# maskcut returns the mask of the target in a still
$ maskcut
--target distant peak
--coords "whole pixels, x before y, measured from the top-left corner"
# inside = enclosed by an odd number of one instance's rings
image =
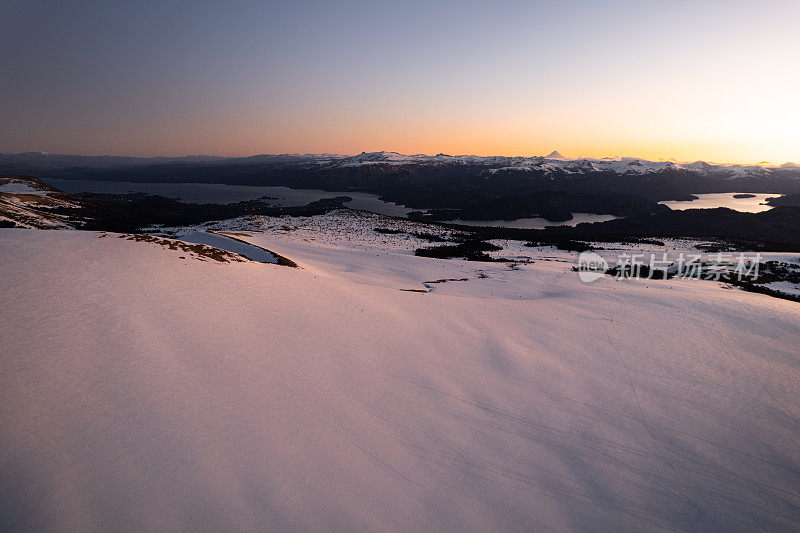
[[[547,155],[545,158],[550,159],[554,159],[563,160],[568,159],[558,152],[558,151],[554,150],[554,151]]]

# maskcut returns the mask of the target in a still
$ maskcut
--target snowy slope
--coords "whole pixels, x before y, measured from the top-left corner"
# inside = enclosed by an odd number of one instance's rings
[[[77,204],[64,198],[58,191],[38,179],[28,176],[10,176],[0,176],[0,222],[10,221],[19,226],[30,228],[55,229],[74,227],[75,223],[69,220],[67,216],[50,212],[55,208],[78,208]]]
[[[0,193],[15,194],[21,194],[39,196],[43,196],[47,195],[48,191],[35,188],[34,184],[30,181],[22,179],[6,178],[0,178]]]
[[[79,231],[0,230],[0,319],[3,325],[0,366],[0,529],[82,530],[434,530],[473,531],[535,529],[680,530],[797,529],[800,522],[800,354],[800,314],[795,303],[693,281],[646,282],[603,279],[586,286],[570,270],[566,257],[539,258],[532,264],[471,263],[415,257],[386,234],[360,240],[338,224],[293,226],[240,236],[297,261],[301,269],[251,262],[200,261],[160,245]],[[405,292],[445,278],[468,280],[428,284],[431,293]]]

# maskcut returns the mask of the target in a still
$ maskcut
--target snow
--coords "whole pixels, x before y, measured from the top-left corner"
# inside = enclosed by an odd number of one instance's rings
[[[26,194],[40,196],[45,196],[48,191],[40,190],[33,187],[29,181],[17,179],[5,179],[0,181],[0,193],[22,194]]]
[[[70,221],[66,215],[56,214],[49,210],[55,207],[70,208],[78,208],[77,204],[61,198],[52,197],[45,194],[13,193],[0,194],[0,219],[12,221],[19,226],[30,228],[57,229],[65,229],[73,227],[75,223]]]
[[[547,174],[555,172],[569,174],[592,172],[612,172],[618,174],[645,174],[673,170],[687,170],[707,175],[712,174],[725,179],[767,176],[772,168],[790,168],[785,165],[778,167],[767,165],[718,164],[700,161],[694,162],[652,161],[640,158],[627,157],[611,158],[586,158],[568,159],[556,151],[544,156],[523,157],[519,156],[500,156],[452,155],[438,154],[433,156],[424,154],[406,155],[395,152],[379,151],[381,152],[365,152],[355,156],[317,157],[316,164],[323,166],[336,166],[349,167],[369,165],[387,165],[391,166],[408,165],[486,165],[488,174],[493,174],[499,171],[543,171]]]
[[[794,296],[800,296],[800,284],[792,283],[788,281],[777,281],[763,284],[764,287],[781,292],[781,293]]]
[[[571,269],[575,255],[548,249],[518,248],[536,262],[516,265],[428,259],[411,255],[417,239],[373,232],[375,226],[415,229],[412,222],[339,212],[327,217],[249,220],[244,239],[297,261],[299,269],[261,263],[200,261],[156,244],[82,231],[0,230],[0,316],[3,326],[0,362],[0,530],[47,530],[131,529],[476,531],[522,529],[715,530],[794,529],[800,521],[800,389],[800,317],[796,303],[723,287],[718,283],[676,280],[653,282],[605,278],[585,285]],[[217,223],[218,230],[246,224],[241,219]]]

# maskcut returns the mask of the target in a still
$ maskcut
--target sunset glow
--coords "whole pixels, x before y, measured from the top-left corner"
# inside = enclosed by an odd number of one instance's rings
[[[501,155],[543,155],[555,149],[570,157],[636,156],[659,160],[780,163],[800,160],[800,71],[796,68],[800,37],[796,29],[800,4],[794,1],[752,2],[592,2],[558,3],[462,3],[346,4],[308,3],[288,5],[246,1],[234,10],[210,3],[141,5],[80,2],[78,6],[54,4],[46,14],[21,2],[4,3],[0,15],[4,53],[0,61],[7,81],[2,84],[0,150],[14,152],[40,150],[62,153],[143,155],[295,153],[355,153],[385,149],[405,153]]]
[[[321,531],[441,532],[800,531],[800,62],[800,0],[0,0],[0,531],[296,532]]]

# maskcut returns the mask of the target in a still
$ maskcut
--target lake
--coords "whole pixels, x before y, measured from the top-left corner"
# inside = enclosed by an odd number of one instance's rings
[[[262,248],[234,239],[218,234],[201,231],[176,238],[182,241],[198,244],[203,244],[231,252],[236,253],[254,261],[265,263],[278,263],[278,257],[272,253]]]
[[[44,181],[65,192],[72,193],[88,192],[113,194],[144,193],[173,198],[189,203],[218,203],[222,204],[269,197],[265,201],[271,205],[280,206],[300,206],[324,198],[339,196],[348,196],[354,199],[346,205],[353,209],[375,212],[390,216],[403,217],[412,210],[404,206],[380,200],[377,195],[360,192],[345,191],[337,192],[309,189],[292,189],[285,187],[253,186],[204,183],[143,183],[108,181],[70,180],[49,178]]]
[[[140,192],[173,198],[192,203],[228,203],[269,197],[264,200],[272,206],[299,206],[324,198],[339,196],[348,196],[354,199],[346,204],[349,208],[373,212],[389,216],[404,217],[413,209],[397,204],[380,200],[376,194],[347,191],[336,192],[310,189],[293,189],[286,187],[234,185],[207,183],[144,183],[108,181],[69,180],[52,178],[43,180],[64,192],[72,193],[87,192],[117,194]],[[764,193],[753,193],[755,198],[733,199],[734,193],[713,193],[709,194],[697,194],[698,199],[689,201],[665,201],[660,203],[677,210],[700,208],[728,207],[735,210],[747,212],[759,212],[771,209],[769,205],[761,205],[766,198],[781,195]],[[565,222],[553,222],[537,217],[512,220],[461,220],[445,221],[458,224],[533,229],[542,229],[548,226],[574,226],[580,223],[605,222],[619,217],[586,213],[573,213],[573,219]]]
[[[173,198],[190,203],[228,203],[270,197],[264,201],[272,205],[283,206],[297,206],[321,199],[339,196],[348,196],[354,199],[346,204],[349,208],[373,212],[389,216],[404,217],[413,209],[397,204],[380,200],[378,196],[369,193],[346,191],[335,192],[311,189],[292,189],[285,187],[255,186],[202,183],[146,183],[111,181],[70,180],[50,178],[43,180],[64,192],[73,193],[87,192],[115,194],[138,192]],[[541,218],[523,218],[515,220],[491,220],[487,221],[457,220],[447,222],[469,225],[498,226],[516,228],[539,229],[554,225],[566,225],[573,226],[582,222],[600,222],[619,218],[611,215],[598,215],[586,213],[573,213],[573,219],[564,223],[551,222]]]
[[[769,193],[710,193],[706,194],[695,194],[699,199],[687,201],[668,201],[658,202],[675,210],[696,209],[706,209],[724,207],[743,212],[755,213],[770,210],[773,206],[766,205],[762,205],[766,198],[782,196],[781,194]],[[753,194],[754,198],[734,198],[734,194]]]
[[[445,221],[449,223],[480,226],[488,226],[503,227],[525,229],[543,229],[548,226],[575,226],[581,223],[586,223],[603,222],[620,218],[612,215],[600,215],[588,213],[572,213],[573,219],[563,222],[552,222],[540,217],[524,218],[513,220],[459,220]]]

